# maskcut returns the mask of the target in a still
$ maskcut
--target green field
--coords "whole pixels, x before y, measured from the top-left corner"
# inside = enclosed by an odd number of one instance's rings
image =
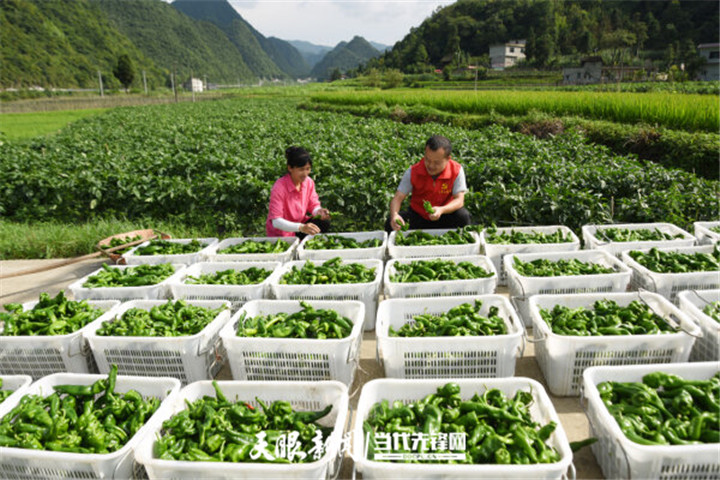
[[[25,113],[6,113],[0,115],[0,131],[7,140],[17,140],[30,138],[48,134],[56,133],[68,124],[82,118],[98,114],[105,109],[85,109],[83,110],[74,110],[43,112]]]

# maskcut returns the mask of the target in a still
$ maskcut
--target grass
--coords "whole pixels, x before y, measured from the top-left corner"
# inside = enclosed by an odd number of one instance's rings
[[[98,114],[105,109],[86,109],[84,110],[75,110],[59,111],[24,113],[8,113],[0,115],[0,131],[7,140],[20,140],[48,134],[53,134],[57,132],[68,124],[82,118]]]

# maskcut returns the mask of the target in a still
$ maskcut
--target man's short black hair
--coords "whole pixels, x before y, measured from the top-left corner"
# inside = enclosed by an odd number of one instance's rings
[[[287,165],[291,167],[303,167],[309,163],[312,167],[312,161],[310,155],[304,148],[296,146],[292,146],[287,148],[285,152],[285,156],[287,161]]]
[[[445,156],[447,157],[451,155],[452,148],[451,143],[448,138],[440,135],[432,135],[427,141],[425,146],[431,150],[436,151],[441,148],[445,151]]]

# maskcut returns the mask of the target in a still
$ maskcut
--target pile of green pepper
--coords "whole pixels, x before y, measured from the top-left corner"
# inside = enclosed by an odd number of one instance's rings
[[[31,394],[25,395],[13,409],[0,420],[0,446],[77,453],[103,454],[119,450],[131,439],[159,407],[161,401],[155,397],[145,398],[133,389],[123,394],[115,392],[117,368],[114,364],[107,378],[100,379],[91,385],[56,385],[53,393],[46,397]]]
[[[711,227],[708,229],[712,232],[716,233],[720,233],[720,226],[714,226],[716,227]]]
[[[3,305],[8,313],[0,312],[0,321],[3,325],[0,336],[14,336],[39,335],[43,336],[66,335],[77,331],[103,314],[102,310],[89,305],[86,300],[78,301],[71,301],[66,298],[62,290],[53,299],[46,293],[40,293],[39,301],[31,310],[23,311],[22,305],[18,303],[12,303]]]
[[[428,337],[451,336],[483,336],[502,335],[507,333],[507,327],[503,318],[498,315],[499,309],[495,306],[490,307],[487,317],[480,315],[482,301],[475,299],[474,304],[466,303],[456,306],[446,312],[439,315],[424,314],[413,316],[412,320],[396,331],[391,325],[389,329],[389,336],[398,337]]]
[[[281,277],[279,283],[293,285],[338,284],[369,283],[375,280],[375,267],[367,267],[358,263],[343,263],[340,257],[335,257],[317,266],[311,261],[306,261],[302,268],[297,268],[297,266],[292,266],[290,270]]]
[[[513,265],[518,274],[523,276],[534,277],[569,276],[615,273],[613,268],[590,262],[584,262],[577,259],[562,259],[555,261],[541,258],[525,262],[514,256]]]
[[[720,372],[707,380],[686,380],[676,375],[658,371],[645,375],[640,382],[622,382],[606,381],[597,385],[601,400],[628,439],[643,445],[689,445],[707,443],[720,443]]]
[[[594,302],[592,309],[581,307],[572,309],[561,305],[555,305],[552,310],[540,309],[541,318],[551,327],[553,333],[560,335],[579,336],[630,335],[643,335],[652,334],[675,333],[677,330],[670,326],[663,318],[656,314],[645,304],[636,300],[624,307],[620,307],[615,301],[605,299]]]
[[[487,271],[482,267],[467,261],[455,262],[451,260],[446,260],[439,259],[435,260],[416,260],[409,263],[394,263],[395,273],[390,275],[391,282],[404,283],[474,279],[491,277],[493,273]]]
[[[1,403],[11,395],[14,391],[12,390],[2,390],[3,382],[3,380],[0,376],[0,403]]]
[[[333,310],[323,309],[316,309],[304,301],[300,301],[302,310],[294,313],[280,313],[273,315],[262,315],[250,317],[244,312],[238,320],[237,329],[237,336],[242,337],[297,338],[304,339],[341,339],[349,336],[353,327],[352,321]]]
[[[597,229],[595,233],[595,237],[600,240],[610,242],[626,242],[649,241],[658,241],[678,239],[682,239],[683,235],[678,233],[674,235],[660,231],[658,228],[652,230],[648,229],[626,229],[611,227],[607,228]]]
[[[523,232],[512,229],[509,231],[499,232],[495,225],[487,228],[485,236],[488,243],[495,244],[540,244],[563,243],[573,242],[571,236],[564,234],[562,230],[558,230],[550,234],[535,231],[529,232]]]
[[[352,238],[335,235],[321,234],[323,235],[316,235],[306,241],[304,248],[311,250],[351,249],[370,248],[380,247],[382,245],[382,241],[376,238],[363,241],[358,241]]]
[[[207,245],[195,239],[186,244],[159,239],[151,241],[147,246],[139,247],[132,253],[142,256],[188,254],[197,252],[207,246]]]
[[[218,251],[218,254],[272,254],[285,252],[290,246],[290,244],[282,240],[272,241],[261,241],[247,240],[241,243],[229,246],[223,249]]]
[[[683,273],[713,271],[720,271],[720,248],[716,245],[712,253],[682,253],[674,251],[662,251],[652,247],[648,252],[632,251],[628,253],[630,257],[653,272],[662,273]]]
[[[262,283],[273,271],[255,267],[252,267],[242,270],[229,269],[207,274],[202,274],[197,277],[192,276],[188,276],[184,283],[188,284],[211,285],[252,285]]]
[[[231,402],[224,395],[217,383],[213,381],[216,397],[206,396],[192,402],[186,401],[187,408],[164,422],[154,446],[154,454],[158,459],[189,461],[288,463],[305,463],[314,461],[314,456],[311,452],[314,438],[321,438],[323,443],[332,432],[332,428],[322,426],[316,421],[329,414],[332,409],[331,404],[320,411],[296,412],[288,401],[276,401],[268,406],[256,396],[257,408],[246,401]],[[290,459],[277,453],[278,441],[292,432],[299,432],[300,454]]]
[[[441,235],[433,235],[421,230],[413,230],[406,234],[401,232],[397,232],[395,240],[396,245],[401,246],[420,246],[443,245],[451,245],[470,244],[476,241],[470,232],[461,228],[459,229],[451,230]]]
[[[103,245],[100,247],[104,250],[109,249],[130,243],[141,240],[143,238],[139,235],[134,236],[128,236],[120,238],[111,238],[109,245]],[[133,247],[126,247],[128,248],[121,249],[114,252],[116,254],[121,254],[128,251]]]
[[[188,304],[182,300],[173,301],[169,300],[166,304],[153,306],[150,310],[135,308],[128,309],[118,318],[104,322],[95,333],[100,336],[168,337],[187,336],[194,335],[200,332],[222,312],[227,307],[223,306],[213,309]]]
[[[116,287],[130,287],[154,285],[159,283],[171,276],[176,269],[170,264],[147,265],[145,264],[121,269],[102,264],[102,270],[97,274],[89,277],[87,281],[82,285],[85,288]]]
[[[704,307],[703,312],[715,321],[720,323],[720,301],[716,301],[708,304]]]
[[[446,463],[483,464],[525,464],[554,463],[560,460],[560,453],[546,442],[557,426],[553,421],[541,426],[531,418],[529,407],[534,400],[530,392],[519,390],[511,400],[500,389],[489,389],[481,395],[476,394],[469,400],[463,400],[460,395],[460,387],[455,383],[448,383],[417,402],[406,404],[396,400],[392,405],[386,400],[376,403],[370,410],[363,424],[367,445],[368,459],[373,460],[376,453],[390,453],[378,450],[377,433],[426,434],[431,436],[443,433],[462,433],[466,435],[465,450],[460,452],[438,451],[434,453],[465,453],[465,459]],[[413,451],[409,448],[392,449],[392,453],[428,453],[428,445],[420,443],[420,451]]]

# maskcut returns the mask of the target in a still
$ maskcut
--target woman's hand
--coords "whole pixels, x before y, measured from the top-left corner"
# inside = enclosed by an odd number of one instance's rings
[[[325,208],[322,208],[317,211],[318,216],[319,215],[320,215],[320,219],[323,220],[330,220],[330,212],[329,210]]]
[[[319,233],[320,233],[320,228],[316,225],[312,223],[305,223],[300,226],[299,231],[302,233],[309,235],[315,235]]]
[[[391,228],[395,231],[399,231],[405,223],[405,220],[400,215],[396,215],[391,221]]]

